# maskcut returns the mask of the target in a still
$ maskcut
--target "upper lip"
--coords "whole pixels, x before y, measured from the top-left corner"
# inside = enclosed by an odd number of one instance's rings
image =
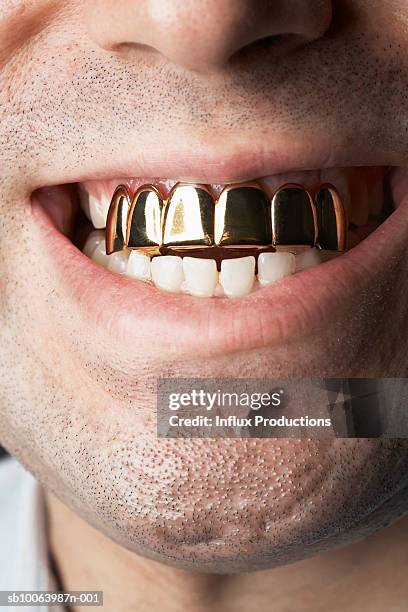
[[[144,177],[152,179],[158,177],[173,177],[180,181],[203,183],[234,183],[258,179],[265,176],[307,170],[368,165],[376,166],[397,165],[402,160],[392,160],[368,148],[363,151],[360,144],[353,149],[348,141],[347,146],[339,140],[333,140],[328,133],[323,142],[321,135],[311,134],[295,135],[289,132],[281,135],[272,133],[248,138],[243,133],[235,139],[229,137],[226,143],[221,137],[202,140],[190,135],[188,143],[183,145],[184,139],[178,139],[176,135],[171,140],[157,143],[151,149],[139,141],[135,142],[130,134],[127,142],[122,142],[121,156],[108,145],[101,155],[96,150],[89,160],[77,165],[75,160],[59,170],[55,169],[49,174],[49,169],[45,167],[39,170],[31,187],[33,192],[36,188],[65,183],[82,182],[90,180],[106,180],[115,177]]]

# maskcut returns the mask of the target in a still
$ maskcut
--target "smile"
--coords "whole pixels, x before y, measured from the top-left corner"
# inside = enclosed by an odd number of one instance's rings
[[[75,184],[38,189],[33,195],[33,210],[39,226],[42,248],[48,252],[58,278],[66,279],[67,299],[74,298],[84,310],[118,337],[136,342],[141,324],[146,340],[160,331],[162,343],[183,346],[183,351],[212,352],[248,349],[307,333],[325,317],[355,301],[367,283],[371,284],[404,242],[406,181],[404,171],[393,170],[390,177],[384,167],[311,171],[273,175],[254,181],[226,184],[181,183],[175,179],[143,178],[95,179]],[[331,197],[319,200],[318,195],[324,185],[331,185]],[[287,185],[294,190],[287,199]],[[207,194],[200,199],[200,188]]]
[[[180,292],[199,297],[241,297],[338,256],[354,238],[347,240],[348,233],[360,225],[364,225],[383,212],[383,197],[379,192],[371,210],[367,195],[363,200],[364,174],[358,186],[357,201],[350,201],[354,195],[345,171],[340,189],[331,183],[311,183],[308,173],[304,173],[309,186],[291,182],[281,184],[256,181],[227,185],[208,185],[159,180],[145,184],[136,179],[117,185],[110,197],[107,191],[112,185],[80,187],[81,208],[93,226],[82,248],[85,255],[112,272],[154,285],[158,289],[170,292]]]

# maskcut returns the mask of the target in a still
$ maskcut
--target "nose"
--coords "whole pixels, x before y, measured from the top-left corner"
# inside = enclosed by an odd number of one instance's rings
[[[154,49],[171,62],[186,69],[202,72],[208,72],[224,66],[241,50],[259,40],[274,37],[292,37],[298,44],[320,38],[327,29],[332,19],[332,0],[135,0],[131,1],[103,0],[94,0],[86,4],[87,21],[91,37],[104,49],[116,49],[126,46],[143,45]]]

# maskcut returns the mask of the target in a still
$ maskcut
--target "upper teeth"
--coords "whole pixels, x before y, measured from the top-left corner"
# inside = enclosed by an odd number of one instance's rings
[[[105,194],[101,194],[98,198],[86,191],[80,185],[79,190],[79,196],[82,208],[88,218],[96,229],[102,229],[106,227],[107,218],[110,204],[110,198]]]
[[[314,246],[317,242],[323,249],[344,250],[346,229],[346,214],[335,188],[328,185],[321,187],[314,200],[302,186],[289,184],[281,186],[270,201],[258,184],[249,183],[239,186],[226,186],[216,202],[206,186],[178,184],[172,189],[166,202],[154,185],[145,185],[138,190],[132,200],[126,188],[121,185],[115,192],[110,205],[104,194],[99,199],[81,192],[84,207],[96,228],[106,227],[106,243],[108,252],[118,251],[125,247],[165,254],[166,249],[217,246],[223,248],[239,248],[250,245],[255,248],[270,245],[276,248],[289,250],[301,246]]]

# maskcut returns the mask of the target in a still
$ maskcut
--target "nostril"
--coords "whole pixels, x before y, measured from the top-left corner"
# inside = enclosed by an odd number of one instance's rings
[[[153,48],[171,63],[196,72],[209,72],[222,68],[231,61],[243,57],[255,49],[271,47],[283,52],[321,37],[329,27],[332,19],[332,0],[317,0],[313,3],[308,0],[276,0],[255,3],[249,0],[186,0],[182,2],[167,0],[140,2],[113,3],[106,0],[91,4],[86,9],[86,19],[90,36],[103,48],[119,49],[123,47],[131,48],[135,46],[150,52]]]
[[[309,39],[306,39],[305,36],[298,34],[291,34],[281,34],[263,38],[255,41],[237,50],[229,59],[229,64],[234,67],[242,66],[249,64],[253,61],[259,62],[265,59],[269,61],[274,58],[286,55],[313,42]]]

